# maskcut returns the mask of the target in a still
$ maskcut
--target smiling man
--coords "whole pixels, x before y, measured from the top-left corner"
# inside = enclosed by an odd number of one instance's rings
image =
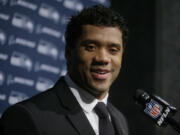
[[[78,14],[72,17],[68,23],[65,35],[66,39],[66,43],[65,56],[67,60],[67,75],[63,77],[56,83],[54,87],[27,100],[14,105],[7,109],[3,115],[0,122],[0,134],[5,135],[81,135],[128,135],[128,130],[126,121],[122,113],[111,104],[108,100],[109,91],[112,84],[120,72],[123,52],[127,39],[127,35],[128,31],[123,18],[117,13],[106,7],[100,5],[98,6],[94,6],[83,10]]]
[[[103,99],[107,94],[112,83],[117,77],[119,73],[121,65],[123,51],[122,32],[116,27],[108,26],[96,26],[87,24],[82,26],[82,33],[79,38],[76,44],[74,49],[66,47],[68,48],[66,55],[67,59],[67,62],[71,63],[71,66],[68,66],[68,72],[70,76],[74,82],[85,90],[86,90],[93,95],[98,99]]]

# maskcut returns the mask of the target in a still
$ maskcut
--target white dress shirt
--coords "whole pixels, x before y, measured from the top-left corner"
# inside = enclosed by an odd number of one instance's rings
[[[98,102],[103,102],[107,105],[108,94],[101,100],[99,100],[97,99],[86,91],[77,86],[71,79],[68,74],[67,76],[66,74],[65,78],[65,82],[66,81],[71,91],[80,105],[83,110],[83,112],[84,112],[92,127],[96,135],[99,135],[99,119],[97,115],[94,110],[94,108]]]

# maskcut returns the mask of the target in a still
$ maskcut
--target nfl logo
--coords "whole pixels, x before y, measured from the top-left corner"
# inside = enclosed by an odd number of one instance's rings
[[[144,112],[153,118],[156,118],[161,115],[162,107],[160,104],[155,101],[156,100],[151,99],[151,100],[147,105],[146,103],[146,107],[144,111]]]

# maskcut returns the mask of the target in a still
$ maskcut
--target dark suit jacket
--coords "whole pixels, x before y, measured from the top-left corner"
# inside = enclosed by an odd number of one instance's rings
[[[91,126],[82,109],[69,89],[63,77],[56,83],[54,87],[33,97],[32,98],[22,102],[14,105],[7,109],[3,115],[0,121],[0,134],[3,135],[95,135],[95,134]],[[126,121],[124,117],[112,104],[108,103],[108,107],[117,135],[128,135],[128,131]]]

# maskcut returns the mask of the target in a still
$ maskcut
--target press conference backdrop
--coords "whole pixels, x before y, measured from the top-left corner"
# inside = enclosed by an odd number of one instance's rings
[[[64,36],[65,28],[70,16],[81,10],[85,7],[96,4],[102,4],[106,6],[110,6],[110,2],[107,0],[39,0],[0,0],[0,116],[7,107],[18,102],[28,98],[53,86],[59,77],[66,73],[66,64],[64,56],[64,51],[65,43]]]

